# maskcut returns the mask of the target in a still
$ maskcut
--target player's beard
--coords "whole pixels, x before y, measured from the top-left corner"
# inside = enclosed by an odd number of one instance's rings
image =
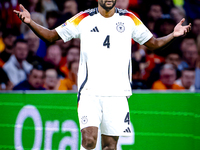
[[[100,6],[108,12],[109,11],[115,6],[117,0],[99,0],[99,2]],[[112,1],[113,2],[112,6],[108,7],[107,5],[106,7],[106,2],[108,1]]]

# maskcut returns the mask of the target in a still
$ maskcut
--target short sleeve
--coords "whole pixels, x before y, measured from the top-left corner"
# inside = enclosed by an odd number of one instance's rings
[[[76,15],[70,19],[68,20],[64,23],[56,28],[55,29],[58,34],[63,40],[65,42],[66,42],[72,39],[73,38],[79,38],[80,36],[79,27],[79,23],[81,22],[77,22],[77,21],[79,17],[82,13],[81,11],[80,13]]]
[[[134,23],[132,32],[132,36],[133,40],[137,42],[141,45],[142,45],[148,41],[153,35],[149,30],[142,22],[142,21],[133,14],[132,15],[131,17]]]

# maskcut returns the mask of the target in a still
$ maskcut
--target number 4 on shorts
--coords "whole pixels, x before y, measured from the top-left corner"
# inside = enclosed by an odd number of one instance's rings
[[[130,122],[129,112],[128,112],[124,120],[125,123],[128,123],[129,126]]]

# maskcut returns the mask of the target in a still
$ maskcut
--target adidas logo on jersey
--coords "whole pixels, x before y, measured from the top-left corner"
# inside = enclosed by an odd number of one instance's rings
[[[122,132],[126,133],[124,132],[131,133],[131,131],[129,127],[124,131]]]
[[[98,28],[97,27],[96,25],[91,31],[92,32],[99,32]]]

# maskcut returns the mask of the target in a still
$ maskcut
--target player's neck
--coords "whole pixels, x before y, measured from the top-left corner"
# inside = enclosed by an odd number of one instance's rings
[[[107,11],[104,9],[99,5],[98,6],[98,10],[101,15],[106,18],[112,17],[114,15],[115,11],[115,7],[114,6],[111,10]]]

